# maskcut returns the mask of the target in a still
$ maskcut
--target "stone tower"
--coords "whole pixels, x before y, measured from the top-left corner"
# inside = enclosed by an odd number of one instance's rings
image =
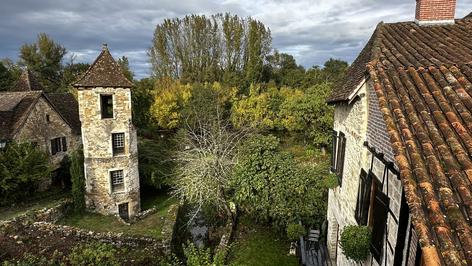
[[[106,45],[104,45],[101,53],[83,76],[74,85],[78,92],[78,98],[84,156],[84,164],[86,183],[86,204],[88,208],[106,215],[112,214],[117,215],[126,220],[133,217],[140,212],[140,192],[137,149],[137,138],[136,131],[132,123],[131,98],[131,89],[133,85],[124,75],[120,67],[112,57]]]

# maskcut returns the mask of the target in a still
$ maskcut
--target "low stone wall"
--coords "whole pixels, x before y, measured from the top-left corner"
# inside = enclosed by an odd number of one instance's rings
[[[171,242],[173,231],[178,209],[178,205],[172,206],[169,210],[169,219],[166,220],[162,230],[162,240],[146,237],[127,236],[122,233],[115,233],[109,232],[103,233],[86,230],[70,226],[55,224],[62,218],[72,209],[72,200],[65,200],[50,208],[46,208],[26,213],[9,220],[0,222],[0,234],[13,236],[20,235],[26,235],[34,233],[34,235],[45,235],[63,238],[73,238],[75,241],[86,242],[93,240],[114,245],[118,247],[122,246],[139,248],[144,246],[147,249],[159,251],[167,254],[171,254]],[[157,209],[152,212],[149,212],[142,216],[141,219],[157,211]]]
[[[55,223],[61,219],[71,210],[72,206],[72,201],[69,199],[65,199],[52,207],[48,208],[44,208],[32,211],[27,212],[21,215],[15,217],[9,220],[0,221],[0,231],[3,226],[12,223],[23,223],[42,222]]]

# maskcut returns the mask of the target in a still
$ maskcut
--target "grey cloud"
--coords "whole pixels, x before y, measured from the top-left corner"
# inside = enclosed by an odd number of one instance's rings
[[[114,57],[125,56],[129,58],[132,68],[139,78],[149,75],[149,65],[146,51],[150,47],[155,26],[166,18],[181,17],[187,14],[208,14],[228,12],[242,16],[250,16],[260,20],[271,28],[274,48],[294,54],[298,62],[304,66],[321,65],[330,57],[339,58],[352,62],[373,31],[378,22],[383,21],[388,22],[412,20],[414,16],[415,1],[411,0],[245,0],[213,0],[209,1],[197,0],[187,1],[165,0],[137,0],[133,1],[117,0],[100,1],[96,0],[81,1],[59,0],[1,0],[0,8],[0,58],[7,57],[17,60],[19,46],[23,44],[33,42],[39,32],[45,32],[64,45],[69,51],[69,56],[75,55],[76,61],[91,62],[98,53],[102,42],[108,42]],[[457,17],[461,17],[472,11],[472,3],[465,3],[470,1],[458,0]]]

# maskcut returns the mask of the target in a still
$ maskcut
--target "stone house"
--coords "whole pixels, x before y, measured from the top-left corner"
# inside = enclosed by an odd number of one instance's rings
[[[136,130],[132,123],[131,100],[131,88],[133,84],[123,74],[121,68],[112,57],[105,44],[103,50],[81,79],[77,81],[74,85],[78,92],[79,112],[85,161],[84,163],[86,183],[86,201],[87,207],[103,214],[117,214],[126,220],[133,217],[140,212],[140,191],[138,165],[137,140]]]
[[[64,93],[44,93],[39,83],[35,78],[33,73],[26,69],[10,92],[0,92],[0,148],[5,147],[6,143],[13,140],[20,142],[29,141],[33,143],[50,154],[53,167],[57,170],[65,156],[79,147],[81,142],[80,135],[80,122],[78,116],[78,104],[72,94]]]
[[[328,210],[328,249],[332,262],[338,265],[355,265],[353,261],[346,258],[339,244],[340,237],[344,227],[348,225],[368,225],[372,231],[369,257],[362,265],[472,265],[472,234],[470,216],[472,212],[472,19],[472,14],[462,19],[454,19],[456,0],[417,0],[416,22],[380,23],[365,47],[349,69],[346,78],[327,100],[335,107],[333,141],[332,171],[338,175],[339,186],[329,191]]]

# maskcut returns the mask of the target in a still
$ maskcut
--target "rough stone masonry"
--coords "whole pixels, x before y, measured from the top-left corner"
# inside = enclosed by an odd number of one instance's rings
[[[84,163],[86,183],[86,204],[88,208],[106,215],[118,214],[125,219],[131,219],[140,212],[140,192],[137,149],[137,135],[131,120],[131,90],[132,84],[123,74],[120,68],[111,55],[105,45],[104,49],[82,78],[74,85],[78,91],[79,112],[82,128],[82,137],[84,153]],[[117,154],[113,151],[116,143],[111,134],[122,135],[119,142],[121,152]],[[103,117],[104,108],[110,108],[111,116]],[[108,100],[105,107],[103,100],[105,96]]]

